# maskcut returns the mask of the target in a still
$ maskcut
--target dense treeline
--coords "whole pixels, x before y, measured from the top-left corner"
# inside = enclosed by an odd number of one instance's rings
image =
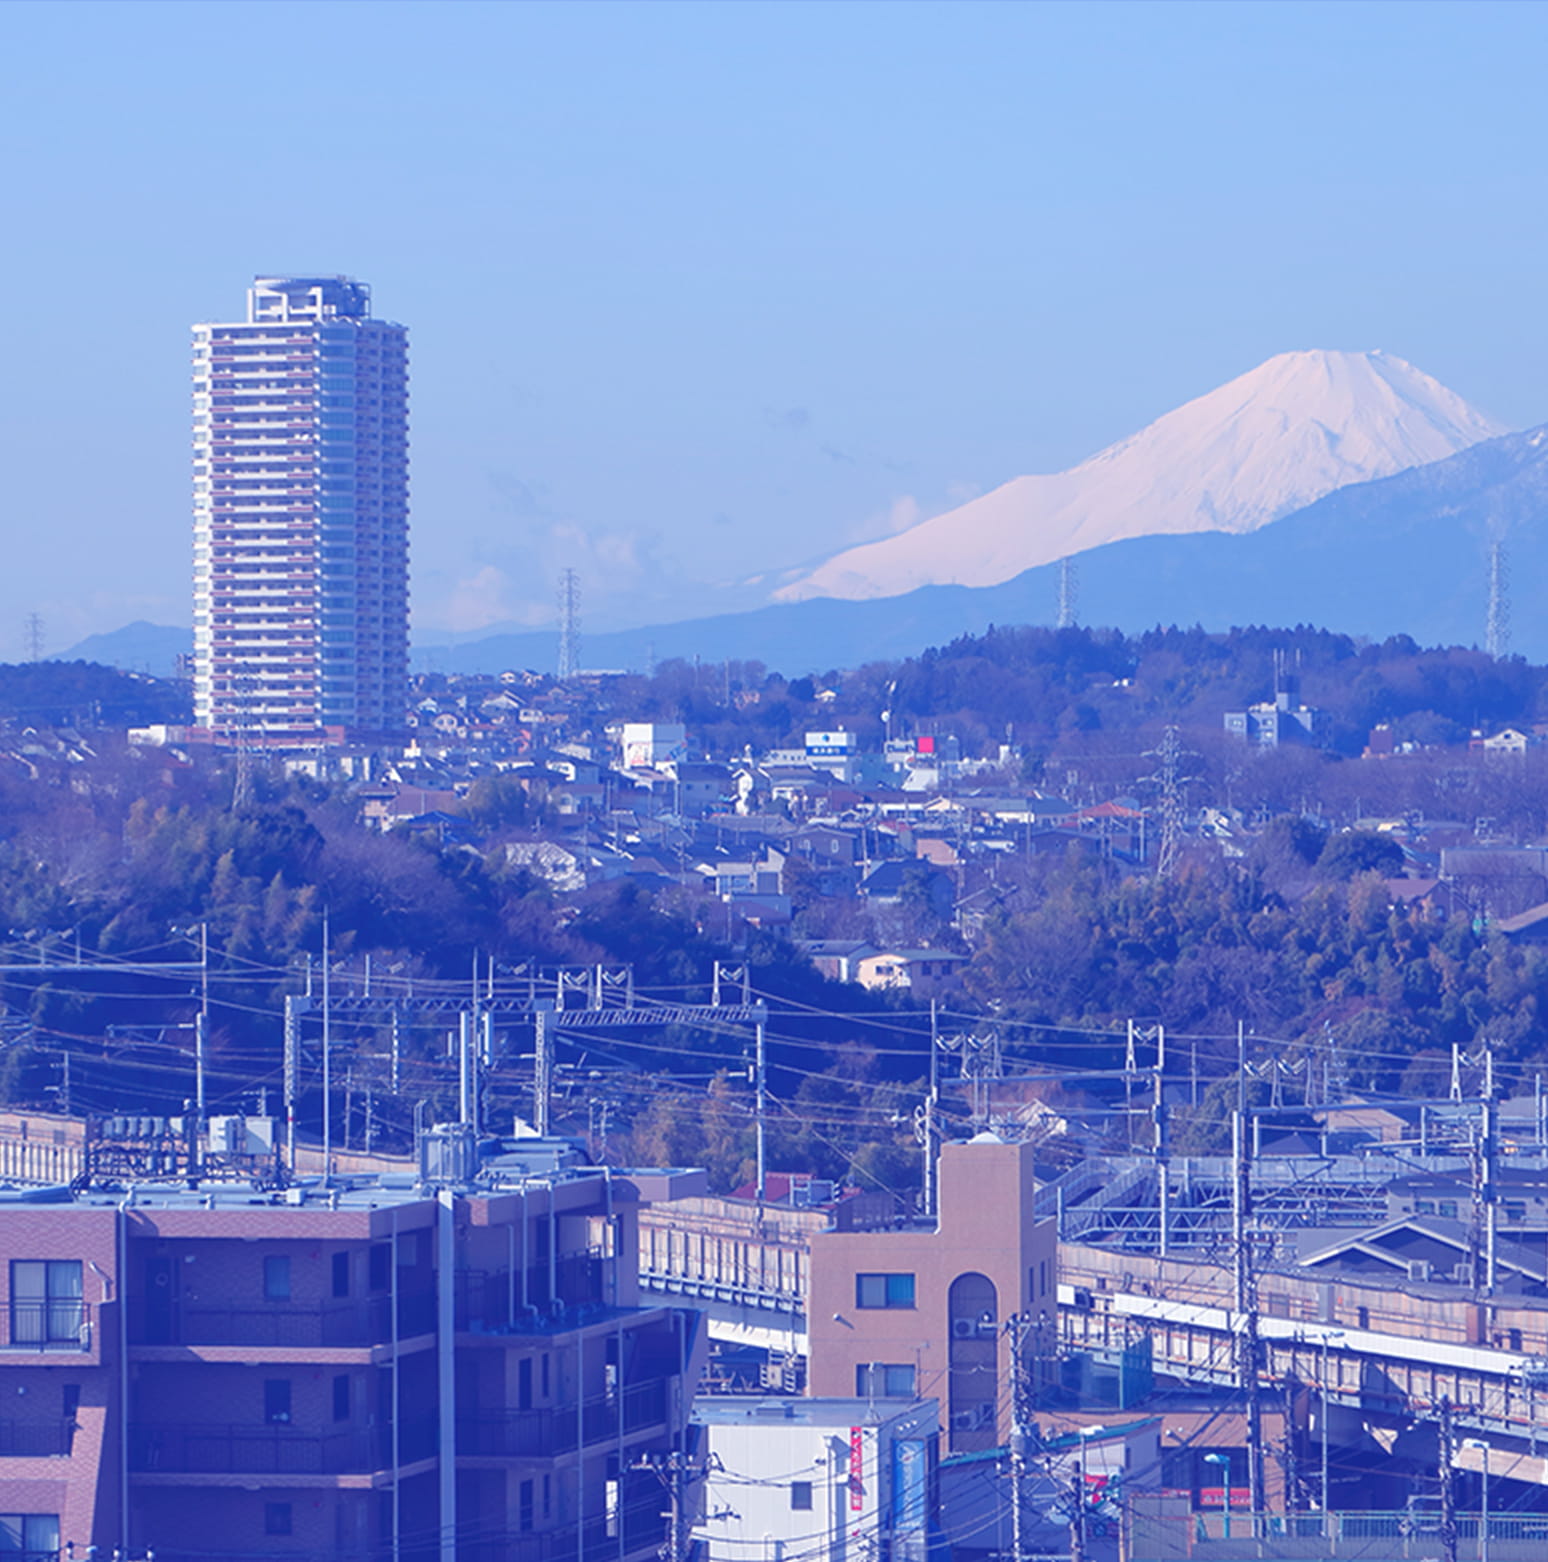
[[[112,728],[189,721],[191,712],[187,691],[166,681],[83,661],[41,661],[16,664],[0,664],[0,728]]]
[[[1296,681],[1300,699],[1329,713],[1334,750],[1357,754],[1378,722],[1390,724],[1397,739],[1434,744],[1461,742],[1475,726],[1531,721],[1548,714],[1548,669],[1466,648],[1422,648],[1405,636],[1373,644],[1314,628],[1245,628],[1215,635],[1198,628],[1158,628],[1132,637],[1103,629],[1018,627],[965,637],[901,663],[881,663],[789,681],[754,661],[702,666],[668,661],[652,676],[620,679],[608,697],[615,707],[644,719],[681,719],[704,748],[722,755],[794,741],[811,726],[843,725],[879,743],[888,710],[895,730],[954,730],[975,754],[1008,740],[1045,752],[1078,749],[1089,734],[1131,732],[1168,721],[1218,732],[1223,712],[1274,696],[1277,662]]]

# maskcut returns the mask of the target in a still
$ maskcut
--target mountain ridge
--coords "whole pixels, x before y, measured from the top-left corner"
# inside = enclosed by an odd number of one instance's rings
[[[823,595],[854,600],[897,595],[931,585],[994,586],[1043,564],[1132,537],[1214,531],[1242,534],[1279,520],[1337,489],[1433,462],[1508,431],[1422,371],[1391,354],[1312,351],[1284,353],[1171,411],[1063,473],[1017,477],[972,501],[881,539],[844,550],[775,591],[774,600],[792,602]]]

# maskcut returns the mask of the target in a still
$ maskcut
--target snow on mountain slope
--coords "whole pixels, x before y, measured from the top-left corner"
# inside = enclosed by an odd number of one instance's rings
[[[1404,360],[1378,352],[1303,351],[1281,354],[1061,474],[1018,477],[986,495],[888,538],[846,550],[775,593],[777,601],[823,596],[857,599],[891,596],[934,584],[994,585],[1042,564],[1125,538],[1206,531],[1249,532],[1307,506],[1333,490],[1433,462],[1506,430]]]

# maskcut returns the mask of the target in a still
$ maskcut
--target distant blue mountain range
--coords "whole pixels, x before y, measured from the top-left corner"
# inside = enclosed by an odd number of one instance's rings
[[[1422,644],[1479,644],[1485,635],[1490,538],[1501,536],[1506,544],[1514,606],[1511,648],[1535,661],[1548,661],[1548,617],[1543,611],[1548,573],[1548,431],[1545,427],[1484,442],[1444,460],[1379,481],[1345,487],[1295,514],[1249,534],[1202,533],[1129,539],[1083,553],[1077,557],[1079,622],[1134,631],[1162,624],[1205,626],[1311,624],[1372,639],[1405,633]],[[907,656],[995,624],[1052,623],[1056,612],[1060,566],[1047,564],[994,587],[931,586],[901,596],[862,601],[820,599],[637,629],[586,635],[581,660],[586,667],[643,670],[650,659],[757,660],[793,676]],[[554,667],[558,635],[546,630],[416,648],[415,666],[446,673]],[[141,623],[84,642],[66,654],[159,672],[190,646],[189,632]]]

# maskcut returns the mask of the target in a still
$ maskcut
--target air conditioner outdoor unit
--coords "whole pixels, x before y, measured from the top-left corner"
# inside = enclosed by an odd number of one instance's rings
[[[1425,1260],[1415,1260],[1408,1263],[1408,1277],[1410,1281],[1421,1282],[1429,1282],[1432,1276],[1432,1267],[1430,1262]]]
[[[950,1419],[952,1431],[968,1431],[975,1430],[979,1424],[977,1410],[954,1412]]]
[[[952,1321],[952,1334],[955,1339],[971,1339],[977,1336],[977,1328],[974,1320],[957,1318]]]

